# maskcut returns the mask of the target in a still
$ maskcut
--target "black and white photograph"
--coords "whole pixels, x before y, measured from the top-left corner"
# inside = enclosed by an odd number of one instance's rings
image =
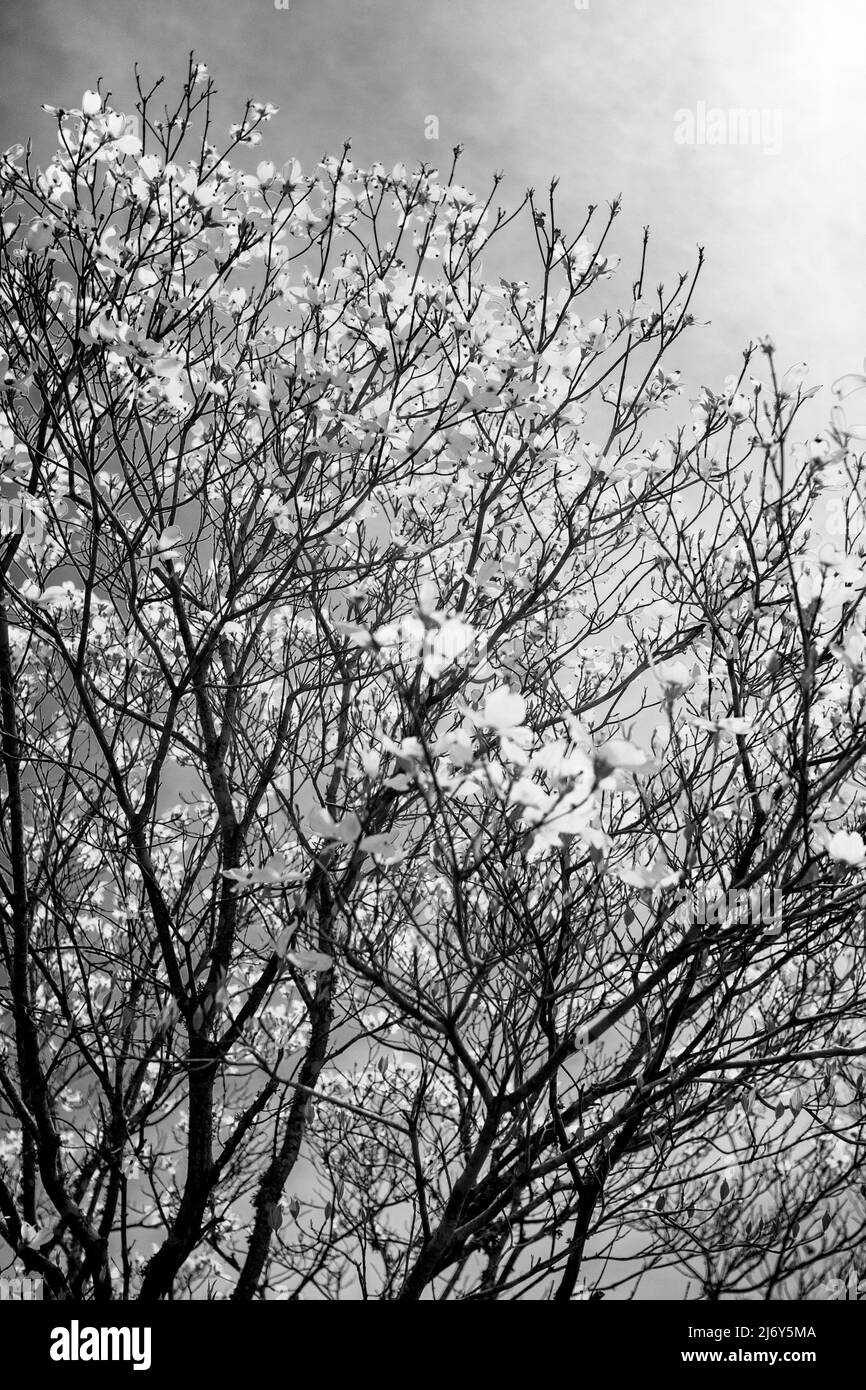
[[[0,1350],[43,1377],[216,1375],[263,1384],[280,1336],[325,1368],[375,1349],[366,1328],[323,1339],[316,1318],[282,1303],[569,1303],[567,1334],[626,1378],[722,1362],[827,1372],[855,1337],[866,1263],[866,10],[851,0],[122,0],[2,0],[0,46]],[[506,1359],[521,1332],[495,1323],[484,1335]]]

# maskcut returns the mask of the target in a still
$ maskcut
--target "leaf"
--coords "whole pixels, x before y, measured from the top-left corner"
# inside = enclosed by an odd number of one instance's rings
[[[385,779],[384,784],[387,788],[397,791],[403,791],[408,789],[412,784],[412,780],[407,774],[399,773],[392,777]]]
[[[179,1020],[180,1016],[180,1009],[176,999],[172,995],[166,1003],[161,1012],[156,1031],[159,1034],[163,1034]]]
[[[395,847],[393,842],[387,835],[381,834],[374,834],[362,838],[359,847],[366,852],[381,855],[387,854]]]
[[[333,962],[331,957],[323,953],[315,951],[306,951],[288,952],[286,959],[298,969],[304,972],[323,972],[332,968]]]
[[[344,842],[351,845],[357,841],[361,833],[361,826],[358,817],[352,812],[348,812],[342,819],[337,828],[338,837]]]
[[[275,954],[282,959],[286,956],[289,947],[296,933],[297,927],[292,925],[283,930],[276,942],[274,948]]]
[[[719,1189],[719,1196],[721,1201],[724,1202],[728,1197],[730,1193],[730,1186],[726,1179],[723,1179]]]
[[[281,887],[300,886],[305,880],[304,875],[287,871],[284,856],[275,854],[262,867],[251,869],[234,868],[223,870],[223,876],[237,882],[253,886],[276,886]]]
[[[658,859],[648,866],[638,864],[630,865],[623,865],[617,868],[616,875],[620,880],[630,886],[641,889],[651,889],[670,886],[678,882],[680,875],[679,871],[674,869],[663,859]]]
[[[348,844],[354,844],[358,839],[361,833],[360,821],[355,813],[351,812],[346,813],[340,822],[336,822],[324,808],[314,807],[307,816],[307,824],[313,833],[329,840],[338,840]]]
[[[312,833],[327,839],[339,839],[337,825],[325,808],[315,807],[307,814],[306,823]]]

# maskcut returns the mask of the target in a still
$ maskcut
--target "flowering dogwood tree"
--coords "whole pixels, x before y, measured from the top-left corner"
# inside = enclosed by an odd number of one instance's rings
[[[646,233],[633,280],[621,289],[607,246],[617,204],[570,236],[558,227],[553,188],[507,213],[468,192],[450,171],[355,166],[348,147],[310,172],[250,156],[275,108],[251,102],[223,145],[215,144],[208,72],[192,64],[177,108],[157,114],[157,89],[143,90],[134,122],[89,90],[77,110],[55,110],[58,152],[44,171],[17,147],[0,164],[0,419],[4,504],[26,521],[2,537],[2,874],[0,884],[0,1227],[7,1265],[42,1274],[54,1298],[552,1299],[646,1291],[664,1269],[693,1297],[808,1294],[863,1241],[864,813],[862,431],[837,410],[824,434],[797,445],[804,372],[780,372],[770,340],[746,354],[739,375],[686,406],[675,368],[699,265],[670,291],[650,286]],[[538,253],[528,279],[483,278],[495,237],[526,225]]]

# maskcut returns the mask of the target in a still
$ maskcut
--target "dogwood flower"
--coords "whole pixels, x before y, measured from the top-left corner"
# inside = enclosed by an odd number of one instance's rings
[[[22,1244],[28,1248],[36,1250],[50,1241],[53,1237],[54,1231],[50,1228],[44,1228],[40,1229],[27,1222],[22,1221],[20,1239]]]
[[[848,832],[840,830],[834,833],[827,842],[826,848],[829,856],[837,862],[845,863],[855,867],[866,863],[866,844],[860,834],[856,832]]]
[[[718,717],[714,719],[709,719],[699,716],[689,716],[686,722],[691,726],[715,733],[723,733],[733,736],[737,736],[750,734],[754,731],[755,725],[753,720],[743,717]]]
[[[595,750],[595,767],[600,780],[606,778],[610,772],[617,770],[633,773],[648,771],[655,766],[653,759],[635,744],[627,740],[616,738],[610,740]]]
[[[281,855],[273,855],[262,867],[253,869],[231,868],[223,870],[223,876],[244,885],[284,888],[290,886],[298,886],[304,882],[304,876],[287,868],[285,858]]]
[[[512,735],[523,727],[526,714],[526,703],[521,695],[512,693],[506,686],[500,686],[486,697],[479,723],[486,727],[491,728],[501,735]]]
[[[685,662],[675,660],[654,664],[653,669],[657,678],[666,688],[683,691],[693,684],[694,680],[691,670]]]

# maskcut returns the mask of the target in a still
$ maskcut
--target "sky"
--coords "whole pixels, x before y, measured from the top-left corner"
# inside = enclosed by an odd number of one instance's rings
[[[250,96],[281,107],[259,155],[312,163],[350,137],[357,162],[421,160],[446,168],[453,144],[464,144],[461,180],[476,191],[486,189],[493,170],[505,171],[504,201],[558,177],[562,226],[578,228],[587,205],[624,195],[614,247],[631,273],[645,223],[652,232],[651,284],[692,266],[697,244],[705,246],[707,264],[695,306],[699,319],[710,324],[684,341],[678,361],[688,385],[721,385],[749,339],[769,331],[778,345],[782,367],[804,360],[823,384],[859,368],[866,352],[866,170],[866,98],[862,83],[866,9],[859,0],[726,0],[413,0],[78,0],[1,0],[0,51],[5,57],[0,95],[0,148],[33,137],[37,155],[49,156],[50,127],[40,103],[79,105],[82,91],[102,76],[117,109],[131,109],[133,65],[178,87],[191,48],[217,81],[226,127]],[[732,141],[729,112],[757,112],[754,139]],[[711,124],[723,112],[725,143],[700,143],[702,106]],[[508,278],[530,277],[529,248],[516,246]]]

